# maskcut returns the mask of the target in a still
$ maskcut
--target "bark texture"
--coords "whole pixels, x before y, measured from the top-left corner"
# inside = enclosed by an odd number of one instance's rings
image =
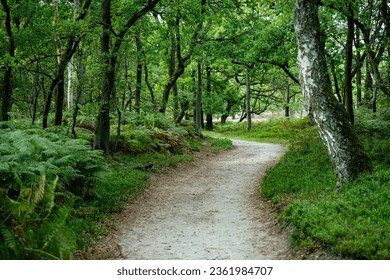
[[[109,135],[110,123],[109,118],[110,100],[114,85],[115,75],[114,69],[111,68],[109,55],[110,49],[110,31],[109,26],[111,26],[111,0],[103,0],[102,7],[103,14],[102,16],[104,25],[101,40],[101,51],[104,69],[103,70],[103,75],[101,95],[100,106],[94,140],[94,149],[98,149],[102,150],[106,153],[109,153]]]
[[[314,0],[297,0],[295,6],[295,17],[294,26],[297,37],[298,47],[298,59],[301,75],[301,84],[306,108],[311,118],[316,124],[319,130],[321,138],[326,146],[335,170],[339,187],[355,179],[359,173],[372,170],[371,162],[351,124],[348,119],[348,116],[345,110],[338,102],[333,93],[324,53],[324,47],[320,39],[320,26],[318,16],[318,1]]]
[[[11,63],[12,62],[8,61],[4,71],[3,86],[3,91],[1,96],[2,100],[2,104],[1,121],[9,121],[9,111],[11,106],[12,84],[12,68]],[[15,44],[11,24],[11,11],[6,0],[1,0],[2,7],[6,15],[5,22],[5,28],[7,36],[9,47],[9,59],[13,59],[15,55]]]

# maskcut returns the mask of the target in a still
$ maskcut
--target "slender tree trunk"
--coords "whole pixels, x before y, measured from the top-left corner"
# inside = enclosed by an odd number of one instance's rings
[[[55,78],[52,81],[46,96],[45,107],[44,106],[42,125],[44,129],[47,127],[48,121],[48,117],[50,110],[53,92],[56,87],[62,80],[63,83],[64,72],[70,60],[73,55],[77,50],[81,40],[83,36],[70,36],[67,41],[67,45],[59,60],[62,63],[58,65]],[[76,21],[80,21],[85,19],[89,10],[92,0],[85,0],[78,16]],[[62,118],[62,106],[61,107],[61,120]],[[59,119],[56,115],[57,121]],[[62,104],[63,106],[63,98],[62,100]]]
[[[354,117],[353,100],[352,77],[353,50],[354,28],[353,9],[350,3],[348,9],[349,14],[347,17],[347,24],[348,28],[346,46],[346,54],[345,65],[344,78],[345,86],[344,84],[345,94],[345,104],[346,108],[350,121],[353,126],[354,122]]]
[[[143,67],[142,60],[142,56],[141,58],[142,53],[141,36],[140,31],[137,27],[136,34],[136,39],[137,59],[136,79],[135,100],[135,109],[137,114],[140,114],[141,101],[141,97],[142,77],[142,65]]]
[[[189,46],[186,55],[182,56],[181,41],[180,28],[179,27],[180,22],[180,18],[178,16],[175,23],[176,49],[176,55],[177,65],[165,86],[162,95],[162,104],[159,111],[165,114],[168,103],[169,93],[176,83],[179,77],[183,74],[188,63],[199,40],[198,41],[199,34],[203,27],[203,22],[202,17],[199,21],[195,29]],[[201,10],[200,12],[202,16],[205,12],[206,0],[201,0]]]
[[[285,117],[289,117],[290,115],[290,85],[288,79],[286,82],[286,100],[285,113]]]
[[[73,106],[73,87],[74,73],[73,60],[73,56],[72,58],[68,65],[68,71],[67,90],[67,109],[70,110]]]
[[[297,0],[295,6],[295,17],[294,26],[297,37],[298,47],[298,61],[301,73],[301,82],[306,109],[318,128],[322,139],[327,149],[337,177],[338,186],[342,186],[351,181],[355,180],[360,173],[372,170],[371,162],[349,120],[345,110],[337,101],[333,93],[331,84],[327,69],[324,52],[324,45],[320,38],[320,25],[318,17],[318,1],[314,0]]]
[[[11,108],[12,84],[12,70],[11,61],[7,61],[5,68],[3,79],[2,104],[1,121],[9,121],[9,112]],[[9,44],[8,48],[8,52],[10,59],[13,59],[15,55],[15,44],[11,24],[11,13],[10,9],[6,0],[1,0],[2,7],[6,15],[5,22],[5,28],[7,36],[8,44]]]
[[[332,60],[330,64],[331,68],[332,75],[334,83],[335,91],[337,97],[339,102],[342,103],[343,103],[343,99],[340,93],[340,91],[338,79],[337,74],[335,68],[335,62]]]
[[[246,104],[245,104],[247,120],[247,124],[246,131],[248,132],[250,131],[252,127],[251,108],[251,74],[249,69],[247,69],[246,78]]]
[[[387,79],[385,79],[387,82],[387,86],[389,90],[389,96],[390,94],[390,14],[388,6],[388,0],[381,0],[381,13],[383,17],[384,21],[385,31],[385,35],[387,46],[388,59],[387,62]]]
[[[125,111],[128,106],[129,108],[130,113],[132,110],[132,101],[134,97],[134,95],[133,91],[131,87],[129,71],[129,65],[127,55],[125,57],[125,77],[126,87],[129,95],[128,100],[124,106],[123,111]]]
[[[211,97],[211,69],[208,65],[208,67],[206,67],[206,75],[207,83],[206,90],[206,94],[208,98],[208,100],[210,103]],[[210,110],[211,105],[209,104],[208,107],[208,111],[206,115],[206,130],[211,131],[213,130],[213,116]]]
[[[366,61],[366,69],[365,73],[364,90],[364,101],[367,107],[372,109],[372,105],[373,87],[373,82],[371,76],[369,64],[367,60]]]
[[[81,45],[80,45],[78,50],[77,57],[77,65],[76,72],[77,76],[76,97],[72,116],[73,120],[72,127],[72,134],[74,138],[77,138],[76,132],[75,130],[78,113],[80,108],[79,105],[82,104],[82,101],[84,93],[84,72],[83,53],[83,49]]]
[[[157,112],[157,102],[155,96],[154,89],[152,84],[149,80],[149,77],[147,64],[145,54],[144,56],[144,74],[145,82],[149,90],[150,94],[151,102],[153,105],[153,111],[156,112]]]
[[[64,71],[60,70],[62,63],[62,48],[59,36],[55,36],[54,41],[55,41],[56,51],[56,58],[58,70],[59,79],[57,85],[57,90],[55,106],[55,118],[54,125],[58,126],[61,125],[62,121],[63,109],[65,94],[65,82],[64,80],[65,76]],[[58,0],[53,0],[54,18],[53,23],[54,25],[58,25],[59,21],[59,13]]]
[[[170,49],[169,70],[169,77],[172,77],[175,71],[176,61],[176,49],[177,51],[176,44],[175,31],[174,27],[174,23],[172,21],[168,23],[168,25],[170,36]],[[173,93],[174,108],[173,115],[175,121],[178,117],[179,112],[178,91],[177,82],[175,82],[172,87]],[[168,100],[168,96],[166,96],[166,103]],[[168,90],[167,95],[169,95],[169,91]]]
[[[202,100],[203,80],[203,72],[202,59],[198,59],[198,88],[196,98],[196,113],[195,118],[196,122],[196,132],[199,137],[202,137],[202,131],[201,133],[202,127]]]
[[[357,90],[356,94],[357,100],[357,105],[358,107],[362,106],[362,75],[361,66],[358,66],[356,72],[356,86]],[[356,29],[355,36],[356,55],[356,60],[357,60],[360,65],[361,63],[362,57],[360,51],[360,33],[359,29]]]
[[[69,111],[72,107],[73,109],[73,102],[74,96],[73,92],[74,76],[74,71],[73,58],[73,54],[71,59],[69,63],[68,64],[68,74],[67,97],[67,108]],[[74,19],[76,20],[78,16],[79,12],[80,4],[80,0],[74,0]]]

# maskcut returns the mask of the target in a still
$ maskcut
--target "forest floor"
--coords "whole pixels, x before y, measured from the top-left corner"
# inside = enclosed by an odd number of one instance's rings
[[[270,203],[259,198],[259,183],[266,170],[273,166],[285,152],[281,145],[233,140],[234,148],[229,151],[224,151],[217,155],[212,154],[210,149],[206,149],[197,155],[194,161],[152,174],[150,185],[140,198],[127,204],[124,211],[114,217],[115,227],[113,231],[80,257],[86,259],[202,259],[206,260],[219,259],[291,259],[291,254],[287,239],[287,233],[283,232],[277,222],[277,215],[272,208]]]

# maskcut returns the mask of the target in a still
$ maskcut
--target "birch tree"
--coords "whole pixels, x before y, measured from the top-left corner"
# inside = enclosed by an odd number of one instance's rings
[[[354,180],[360,173],[372,170],[371,162],[351,124],[348,119],[348,115],[333,93],[324,53],[324,44],[320,37],[321,35],[320,25],[318,17],[318,0],[297,0],[295,4],[295,14],[294,27],[297,38],[298,48],[298,59],[301,75],[301,84],[304,97],[305,106],[311,118],[316,124],[319,130],[321,138],[326,146],[336,174],[338,186],[342,186],[349,182]]]

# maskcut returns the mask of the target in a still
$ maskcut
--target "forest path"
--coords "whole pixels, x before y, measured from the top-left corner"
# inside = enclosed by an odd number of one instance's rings
[[[258,184],[266,170],[276,163],[284,152],[282,145],[234,140],[234,149],[215,155],[205,152],[194,162],[183,164],[162,174],[153,175],[150,186],[140,198],[127,206],[120,216],[118,230],[112,233],[100,242],[89,252],[88,258],[97,259],[239,259],[287,259],[289,254],[286,234],[281,233],[277,225],[276,217],[268,203],[259,199]]]

